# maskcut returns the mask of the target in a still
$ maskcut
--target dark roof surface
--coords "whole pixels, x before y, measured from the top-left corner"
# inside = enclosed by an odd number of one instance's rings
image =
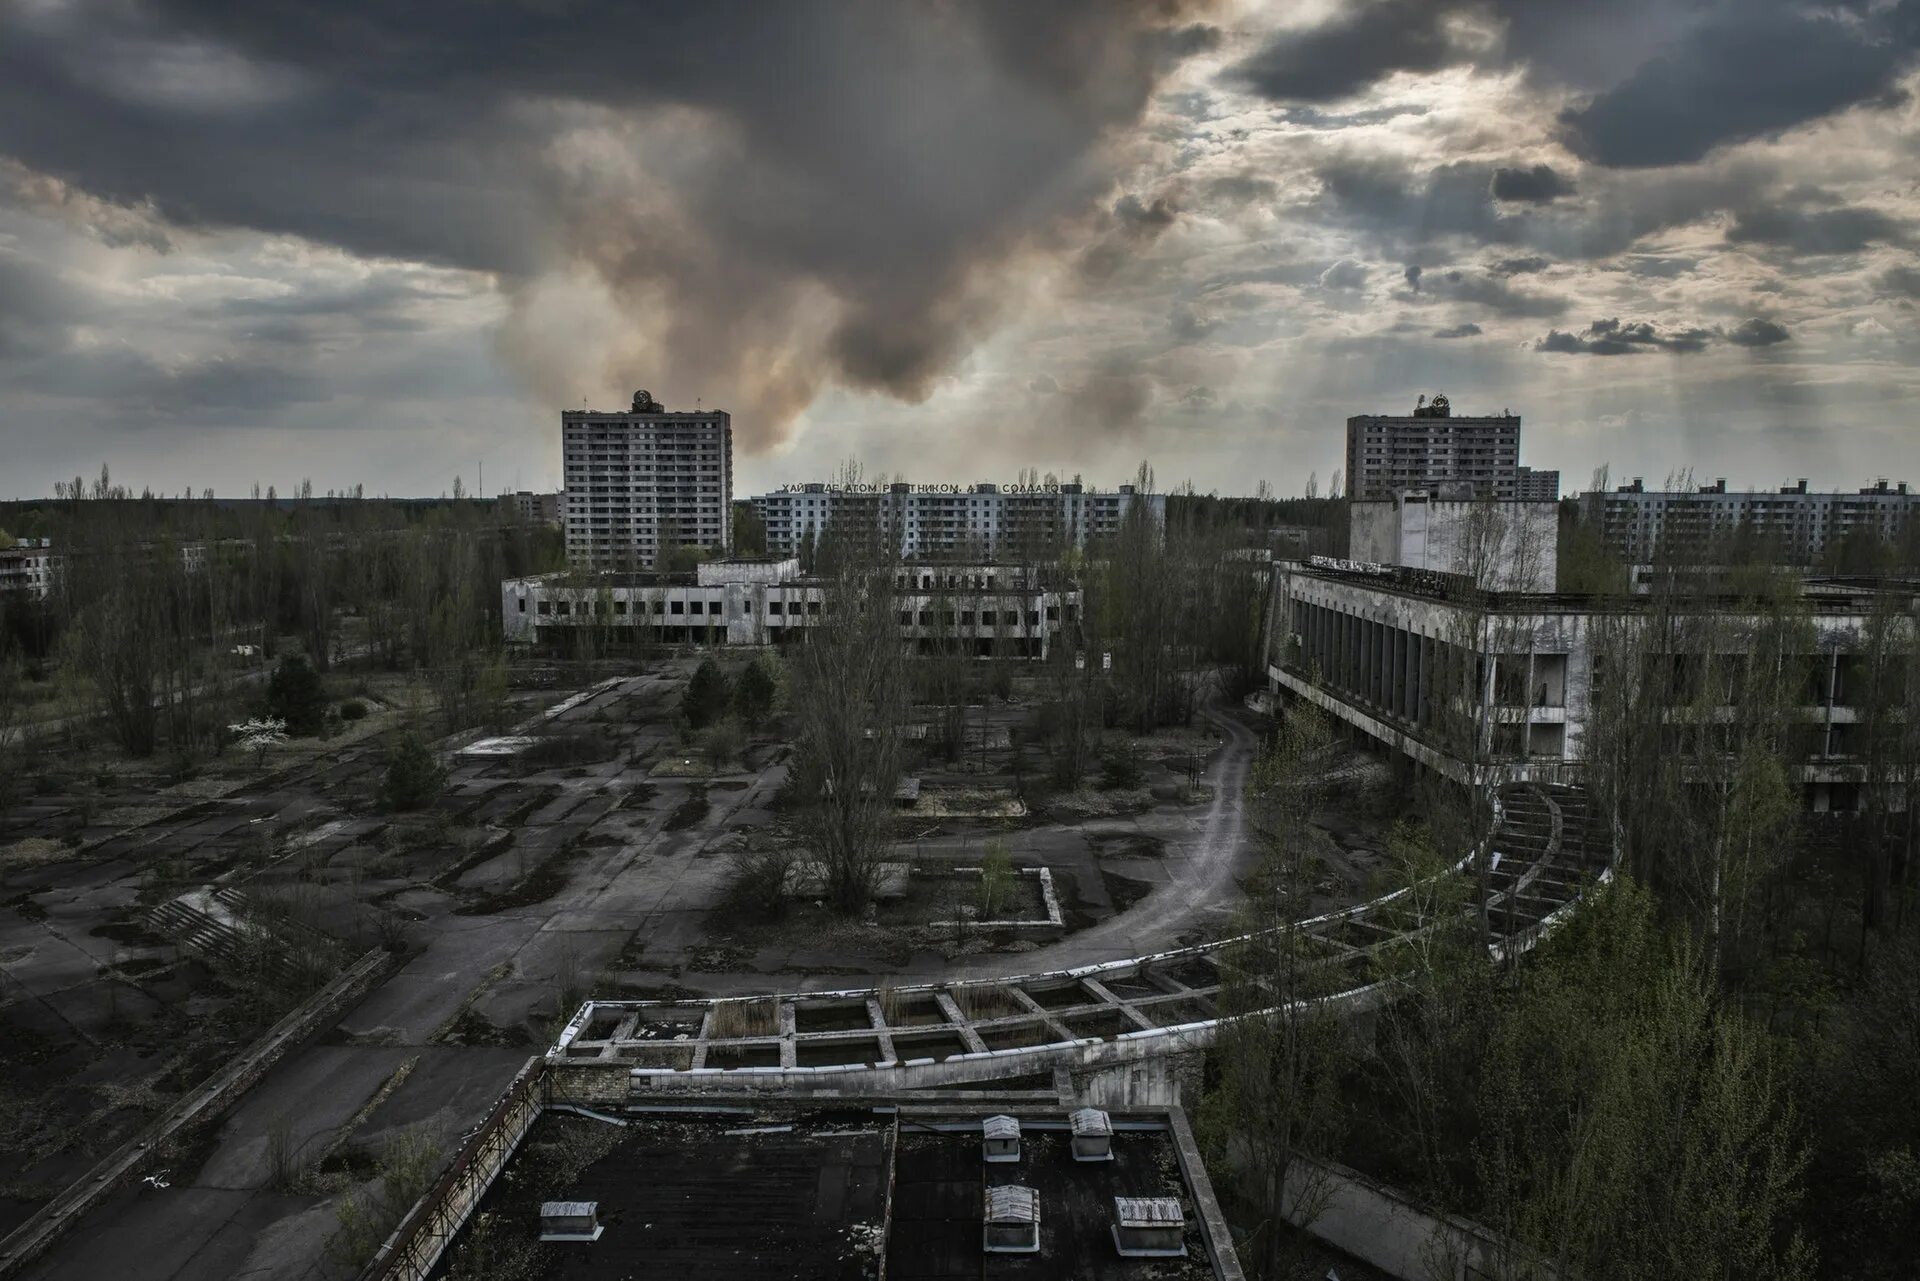
[[[992,1165],[982,1161],[982,1115],[900,1120],[897,1140],[892,1116],[851,1107],[807,1112],[786,1125],[744,1116],[638,1115],[625,1128],[553,1112],[542,1117],[483,1202],[485,1217],[511,1237],[534,1237],[540,1203],[560,1199],[597,1202],[603,1234],[596,1243],[538,1244],[515,1276],[579,1281],[726,1278],[862,1281],[873,1276],[892,1177],[891,1217],[884,1243],[887,1281],[932,1281],[945,1278],[1116,1281],[1207,1281],[1215,1275],[1169,1130],[1115,1119],[1112,1162],[1075,1162],[1066,1112],[1021,1113],[1021,1161]],[[1183,1209],[1186,1258],[1144,1260],[1121,1258],[1112,1239],[1117,1197],[1175,1198]],[[981,1247],[988,1188],[1029,1187],[1037,1193],[1041,1249],[1037,1254],[988,1254]],[[470,1224],[451,1256],[474,1234]]]
[[[1086,1163],[1072,1160],[1070,1135],[1061,1116],[1057,1128],[1036,1131],[1034,1117],[1023,1121],[1021,1162],[1001,1165],[985,1164],[981,1158],[977,1133],[928,1132],[904,1120],[895,1159],[892,1222],[887,1251],[887,1281],[943,1281],[948,1278],[1113,1281],[1204,1281],[1215,1276],[1167,1131],[1116,1126],[1112,1162]],[[1116,1196],[1178,1198],[1186,1209],[1186,1259],[1131,1260],[1118,1255],[1112,1236]],[[1029,1186],[1038,1193],[1041,1251],[1036,1254],[986,1254],[982,1248],[982,1216],[987,1186]]]
[[[554,1115],[542,1117],[530,1138],[542,1140],[535,1152],[523,1147],[514,1165],[531,1155],[543,1168],[531,1179],[502,1179],[490,1191],[484,1207],[516,1223],[542,1199],[595,1200],[604,1232],[598,1242],[542,1246],[529,1276],[584,1281],[660,1278],[778,1278],[784,1281],[861,1281],[872,1276],[872,1255],[859,1252],[860,1225],[871,1225],[875,1243],[883,1220],[890,1124],[867,1112],[843,1118],[817,1117],[787,1132],[759,1132],[751,1118],[682,1121],[646,1118],[612,1136],[606,1123]],[[540,1156],[568,1150],[605,1151],[571,1176],[554,1172],[570,1162]],[[565,1186],[538,1187],[549,1179],[564,1179]]]

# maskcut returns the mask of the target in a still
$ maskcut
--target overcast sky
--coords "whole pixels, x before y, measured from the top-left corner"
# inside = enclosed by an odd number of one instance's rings
[[[0,496],[37,496],[104,463],[131,485],[244,493],[255,483],[435,495],[484,468],[486,489],[555,487],[562,406],[618,407],[644,387],[671,406],[732,410],[739,494],[830,474],[843,459],[914,480],[1011,480],[1026,467],[1113,485],[1149,459],[1162,486],[1293,493],[1339,468],[1347,414],[1406,411],[1419,393],[1446,392],[1458,411],[1521,412],[1524,458],[1581,489],[1594,471],[1852,487],[1882,476],[1920,480],[1920,0],[1385,0],[1264,5],[1157,0],[492,3],[366,0],[0,0]]]

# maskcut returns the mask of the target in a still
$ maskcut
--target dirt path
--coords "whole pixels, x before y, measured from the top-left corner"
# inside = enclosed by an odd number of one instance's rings
[[[956,973],[1005,975],[1061,969],[1148,953],[1180,945],[1182,936],[1202,929],[1224,929],[1240,896],[1236,876],[1242,867],[1246,833],[1245,788],[1259,743],[1255,733],[1216,702],[1201,708],[1202,717],[1225,734],[1225,745],[1204,776],[1214,797],[1195,840],[1169,842],[1165,858],[1170,876],[1130,909],[1033,952],[982,956],[955,962]]]

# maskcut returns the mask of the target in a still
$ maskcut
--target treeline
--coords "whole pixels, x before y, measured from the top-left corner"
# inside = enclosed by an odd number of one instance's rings
[[[103,474],[91,487],[62,485],[59,501],[35,505],[14,533],[51,539],[58,561],[45,599],[18,592],[0,596],[0,662],[15,672],[9,687],[19,692],[23,682],[59,683],[78,713],[99,713],[115,745],[136,758],[163,751],[186,761],[218,749],[236,709],[230,686],[237,667],[275,659],[290,645],[322,673],[346,657],[390,669],[422,669],[437,685],[442,710],[458,723],[462,707],[488,679],[500,647],[500,580],[557,567],[562,552],[557,530],[502,521],[493,503],[411,504],[369,500],[227,507],[210,500],[170,501],[130,495]]]
[[[1347,502],[1339,497],[1274,497],[1266,482],[1260,482],[1253,496],[1237,497],[1195,493],[1190,485],[1170,492],[1167,499],[1169,518],[1232,526],[1244,532],[1254,545],[1263,545],[1272,530],[1287,528],[1320,530],[1344,543],[1347,518]]]

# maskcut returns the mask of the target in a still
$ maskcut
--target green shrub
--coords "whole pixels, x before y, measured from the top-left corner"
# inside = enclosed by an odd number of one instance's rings
[[[1107,753],[1102,762],[1101,788],[1107,790],[1132,790],[1141,787],[1145,780],[1145,771],[1132,747],[1123,747]]]
[[[397,738],[389,748],[385,773],[380,798],[389,810],[399,811],[419,809],[433,801],[445,786],[446,772],[430,746],[411,730]]]
[[[771,713],[778,693],[778,682],[771,668],[772,660],[764,656],[754,660],[739,677],[735,685],[732,699],[734,711],[749,728],[757,730]]]
[[[730,762],[740,758],[745,748],[745,735],[736,721],[728,719],[715,722],[702,731],[699,738],[699,749],[711,767],[717,770]]]
[[[705,727],[724,714],[730,698],[727,679],[716,661],[710,657],[703,659],[693,676],[682,699],[682,709],[690,726],[697,730]]]
[[[349,722],[362,720],[367,716],[368,710],[365,703],[357,699],[349,699],[339,705],[339,716],[342,721]]]
[[[982,864],[979,908],[981,919],[991,920],[998,918],[1004,910],[1011,897],[1015,874],[1008,845],[1004,840],[995,839],[988,842]]]
[[[267,695],[269,715],[285,722],[288,734],[301,737],[318,735],[324,723],[328,702],[323,682],[303,654],[293,653],[283,657],[269,679]]]
[[[730,855],[730,879],[713,915],[728,926],[760,923],[778,918],[786,910],[785,886],[790,859],[787,852],[775,850],[739,850]]]

